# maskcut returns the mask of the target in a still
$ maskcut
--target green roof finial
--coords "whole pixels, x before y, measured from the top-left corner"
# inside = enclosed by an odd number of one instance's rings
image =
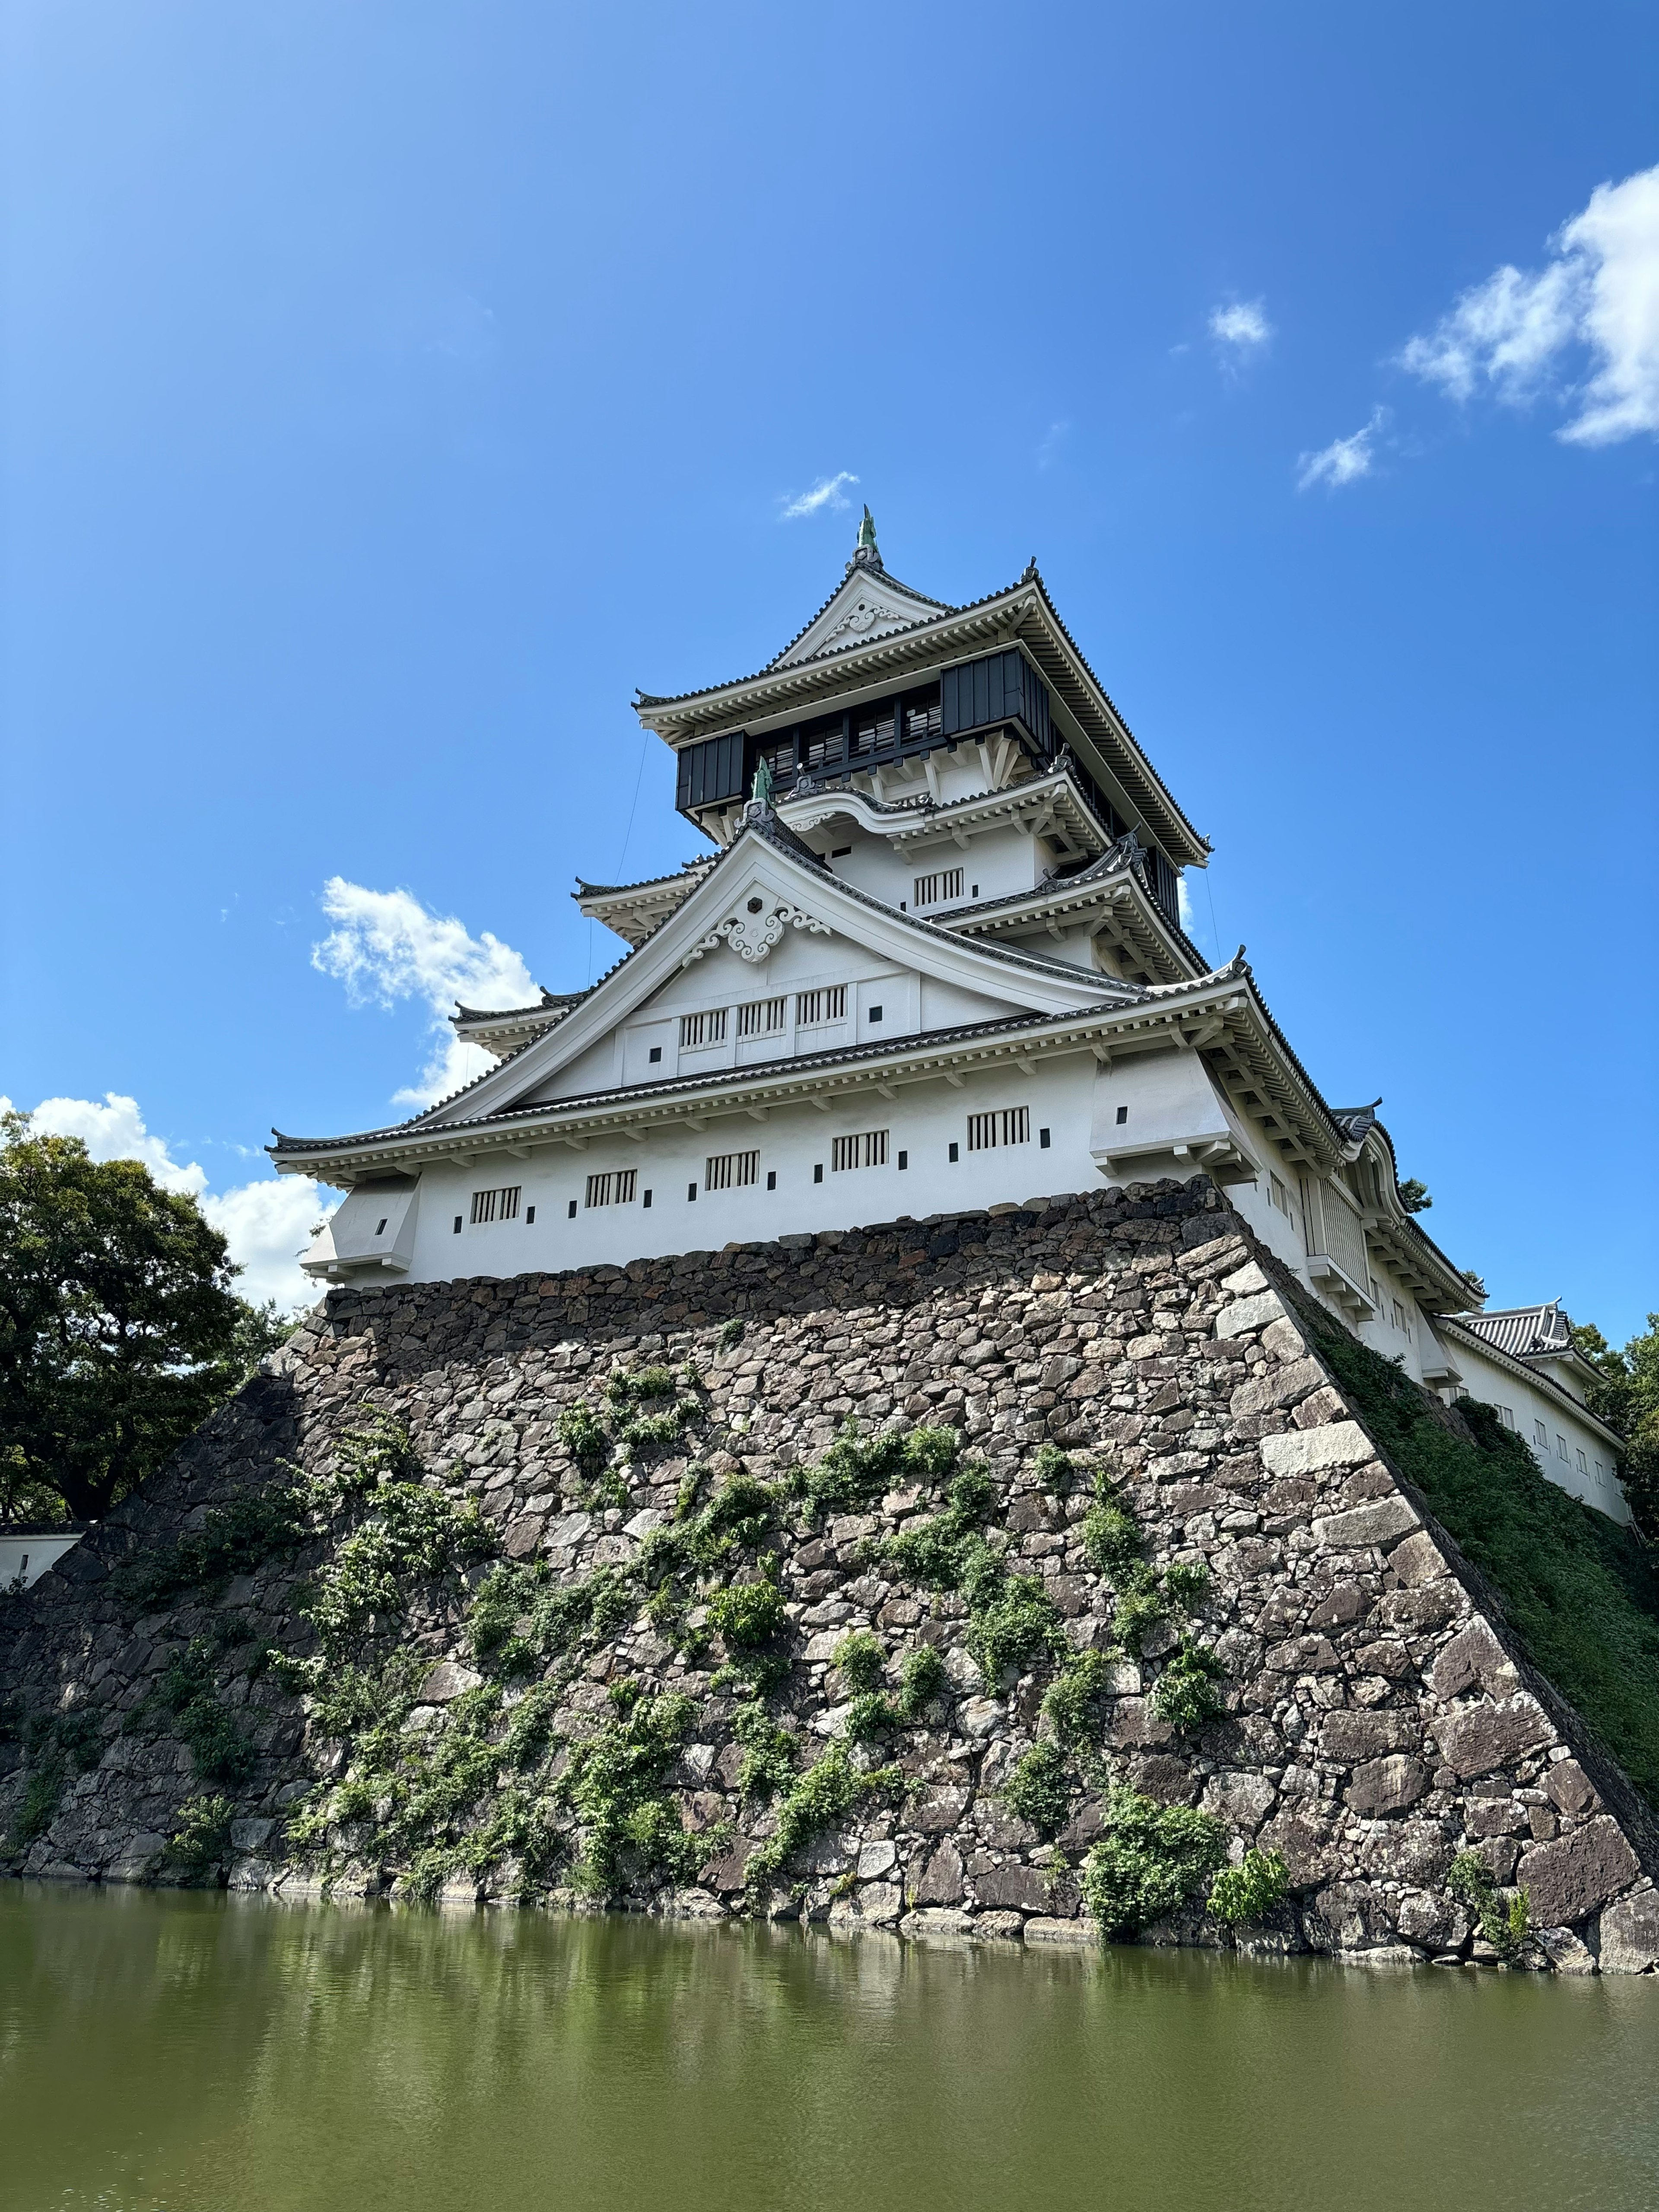
[[[751,800],[769,808],[774,805],[775,781],[769,762],[763,753],[758,757],[751,785]]]
[[[878,551],[876,529],[868,503],[863,507],[863,518],[860,527],[856,551],[874,553]]]

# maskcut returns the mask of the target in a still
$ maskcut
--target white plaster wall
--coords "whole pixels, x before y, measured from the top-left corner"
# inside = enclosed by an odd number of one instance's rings
[[[1624,1524],[1632,1517],[1613,1470],[1610,1448],[1566,1404],[1474,1350],[1466,1337],[1448,1335],[1445,1348],[1460,1372],[1463,1394],[1509,1413],[1516,1432],[1533,1449],[1540,1468],[1553,1482]],[[1547,1435],[1541,1446],[1536,1439],[1536,1424],[1542,1422]],[[1588,1472],[1580,1471],[1577,1456],[1582,1450]]]
[[[917,972],[895,966],[848,939],[790,929],[765,961],[750,966],[721,947],[677,973],[623,1023],[614,1036],[599,1041],[527,1096],[526,1103],[581,1096],[623,1083],[652,1082],[916,1034],[921,1030],[997,1018],[1018,1010],[1017,1002],[927,982],[924,1018],[924,985]],[[847,986],[846,1017],[842,1022],[797,1027],[798,994],[839,985]],[[742,1003],[783,997],[785,1028],[771,1036],[739,1038],[736,1010]],[[681,1016],[718,1009],[727,1010],[726,1036],[715,1044],[683,1050],[678,1042]],[[662,1053],[659,1062],[648,1058],[653,1047]]]
[[[1033,836],[1009,823],[999,821],[985,826],[961,825],[967,848],[943,833],[922,844],[896,848],[888,837],[866,830],[850,817],[837,816],[815,823],[806,838],[839,878],[897,908],[928,915],[978,900],[989,901],[1034,888],[1048,864],[1048,856]],[[960,896],[917,904],[915,895],[917,878],[959,867],[963,872]],[[945,797],[982,795],[986,782],[975,766],[971,775],[945,775],[941,784]],[[914,825],[914,817],[900,817],[894,826]],[[914,787],[927,788],[920,778]]]
[[[1103,1187],[1088,1149],[1094,1060],[1080,1054],[1044,1067],[1029,1079],[1012,1066],[1000,1073],[967,1077],[961,1091],[939,1080],[904,1086],[891,1101],[872,1091],[860,1098],[777,1110],[763,1124],[739,1112],[710,1119],[705,1129],[593,1142],[580,1154],[561,1144],[538,1148],[530,1158],[463,1170],[438,1165],[424,1171],[412,1280],[428,1280],[625,1262],[631,1259],[988,1206]],[[1029,1143],[970,1154],[966,1141],[969,1113],[1024,1103],[1031,1109]],[[834,1137],[881,1127],[889,1130],[888,1165],[836,1172],[830,1165]],[[709,1193],[702,1188],[708,1156],[757,1149],[760,1180],[751,1188]],[[640,1196],[629,1206],[588,1208],[584,1201],[589,1174],[635,1169]],[[518,1219],[471,1226],[471,1192],[514,1182],[522,1188]]]
[[[27,1589],[81,1540],[80,1533],[41,1534],[0,1534],[0,1598],[15,1590]]]

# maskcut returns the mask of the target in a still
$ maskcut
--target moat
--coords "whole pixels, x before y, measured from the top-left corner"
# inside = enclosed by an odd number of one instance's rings
[[[97,2207],[107,2212],[434,2212],[535,2205],[597,2212],[671,2205],[688,2212],[923,2212],[1033,2206],[1277,2212],[1289,2205],[1635,2208],[1659,2197],[1659,2117],[1650,2094],[1659,1982],[1243,1960],[1127,1948],[1047,1955],[1007,1945],[954,1949],[777,1929],[276,1904],[210,1893],[100,1892],[0,1883],[0,2208]]]

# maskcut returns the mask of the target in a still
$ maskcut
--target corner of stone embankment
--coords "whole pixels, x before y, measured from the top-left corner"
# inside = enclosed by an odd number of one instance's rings
[[[75,1880],[155,1878],[182,1800],[199,1787],[185,1741],[123,1724],[216,1633],[293,1644],[295,1583],[318,1559],[280,1560],[135,1620],[109,1577],[124,1554],[170,1541],[290,1465],[320,1469],[368,1405],[403,1422],[429,1469],[453,1470],[513,1560],[539,1564],[554,1588],[629,1572],[681,1500],[688,1454],[673,1448],[627,1465],[625,1503],[596,1505],[560,1440],[559,1420],[621,1367],[692,1360],[700,1370],[699,1455],[711,1479],[777,1480],[821,1458],[847,1420],[953,1426],[987,1463],[1008,1567],[1039,1581],[1069,1649],[1110,1660],[1099,1762],[1073,1774],[1066,1816],[1048,1841],[1008,1808],[1003,1785],[1043,1728],[1042,1669],[985,1680],[969,1651],[963,1598],[905,1579],[889,1540],[922,1526],[940,1504],[915,1486],[816,1524],[799,1516],[780,1532],[788,1668],[773,1715],[806,1758],[836,1740],[848,1708],[833,1655],[855,1630],[880,1643],[891,1680],[923,1643],[943,1656],[947,1688],[888,1748],[904,1784],[896,1799],[839,1814],[793,1856],[787,1909],[842,1929],[1087,1942],[1078,1865],[1109,1820],[1106,1777],[1164,1805],[1197,1806],[1224,1824],[1235,1861],[1251,1845],[1283,1855],[1291,1896],[1257,1942],[1373,1962],[1483,1954],[1483,1945],[1447,1879],[1457,1853],[1478,1851],[1496,1887],[1525,1886],[1544,1955],[1560,1970],[1640,1972],[1659,1965],[1652,1826],[1644,1806],[1571,1711],[1515,1655],[1497,1602],[1381,1453],[1314,1349],[1292,1286],[1201,1178],[566,1275],[338,1294],[156,1483],[0,1617],[0,1670],[20,1712],[92,1712],[102,1735],[17,1870]],[[746,1866],[777,1817],[748,1795],[720,1654],[675,1644],[642,1609],[571,1666],[548,1668],[557,1741],[577,1743],[601,1725],[611,1686],[624,1677],[694,1699],[698,1723],[670,1778],[685,1825],[725,1839],[695,1887],[641,1892],[636,1905],[716,1916],[744,1907]],[[325,1741],[281,1681],[254,1669],[219,1687],[252,1749],[236,1796],[228,1876],[236,1886],[373,1894],[398,1881],[366,1830],[342,1828],[323,1873],[283,1848],[288,1809],[351,1767],[351,1745]],[[1113,1585],[1091,1562],[1085,1493],[1046,1487],[1035,1460],[1048,1443],[1106,1480],[1137,1521],[1149,1564],[1206,1568],[1209,1591],[1196,1625],[1223,1669],[1224,1715],[1184,1735],[1161,1715],[1158,1685],[1182,1632],[1155,1620],[1130,1656],[1116,1634]],[[411,1726],[439,1740],[456,1696],[474,1682],[465,1590],[411,1601],[404,1640],[430,1668]],[[0,1820],[13,1818],[31,1782],[21,1741],[0,1747]],[[1146,1932],[1152,1941],[1221,1941],[1197,1905]],[[485,1868],[450,1880],[449,1895],[502,1895],[512,1869]]]

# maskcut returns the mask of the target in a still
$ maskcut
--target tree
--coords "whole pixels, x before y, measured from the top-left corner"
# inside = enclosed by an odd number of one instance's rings
[[[1589,1408],[1626,1439],[1620,1468],[1626,1498],[1644,1534],[1659,1535],[1659,1313],[1649,1313],[1647,1332],[1633,1335],[1621,1351],[1608,1345],[1601,1332],[1592,1324],[1573,1326],[1574,1345],[1597,1371],[1597,1380],[1587,1388]]]
[[[226,1242],[189,1196],[163,1190],[139,1162],[93,1162],[81,1139],[33,1133],[25,1115],[0,1115],[0,1518],[99,1518],[164,1461],[288,1331],[272,1307],[254,1308],[235,1295]]]

